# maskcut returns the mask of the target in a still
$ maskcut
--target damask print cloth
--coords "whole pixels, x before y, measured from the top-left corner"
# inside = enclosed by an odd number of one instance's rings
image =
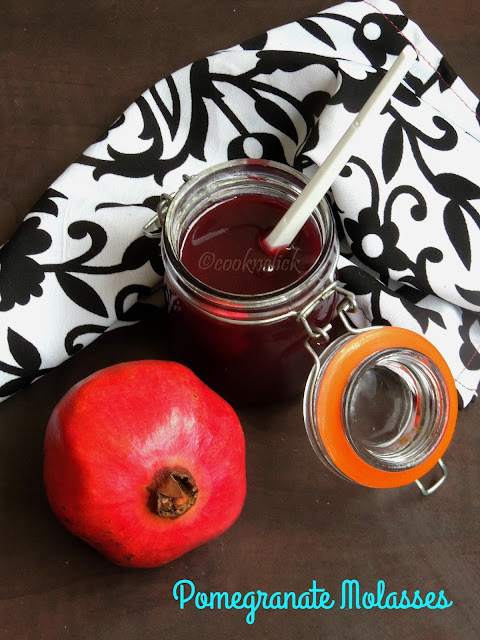
[[[419,58],[331,188],[342,246],[339,279],[357,295],[361,310],[353,319],[359,324],[388,324],[405,327],[425,335],[441,351],[451,368],[464,406],[476,395],[480,374],[480,286],[480,104],[421,30],[388,0],[346,2],[200,60],[159,81],[130,106],[101,139],[95,143],[52,184],[27,217],[13,238],[0,249],[0,394],[3,399],[59,364],[109,328],[133,321],[155,308],[144,302],[159,283],[163,270],[156,241],[142,236],[142,227],[153,215],[162,192],[176,192],[184,174],[194,174],[217,163],[240,157],[262,157],[286,163],[312,176],[407,42],[414,43]]]

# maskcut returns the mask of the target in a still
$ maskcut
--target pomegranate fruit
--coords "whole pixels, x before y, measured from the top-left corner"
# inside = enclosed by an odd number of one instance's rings
[[[162,565],[221,534],[236,520],[242,508],[246,491],[244,434],[239,420],[231,407],[184,366],[173,362],[146,360],[115,365],[99,371],[74,386],[56,406],[49,421],[45,436],[44,479],[48,499],[53,512],[71,532],[87,542],[115,564],[134,567],[152,567]]]

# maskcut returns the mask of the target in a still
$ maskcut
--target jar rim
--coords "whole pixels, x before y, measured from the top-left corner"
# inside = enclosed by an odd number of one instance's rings
[[[338,243],[332,211],[329,203],[325,197],[312,213],[316,223],[322,223],[324,236],[319,256],[308,270],[298,279],[284,287],[269,292],[254,294],[231,293],[216,289],[206,284],[193,275],[183,264],[174,241],[176,218],[183,203],[187,201],[193,190],[201,188],[211,178],[223,174],[227,177],[229,173],[232,180],[236,172],[248,167],[258,171],[267,179],[273,176],[282,176],[288,179],[295,179],[298,192],[308,183],[308,177],[288,165],[269,160],[241,158],[220,163],[207,168],[187,180],[173,197],[168,209],[163,227],[162,242],[162,250],[165,254],[165,263],[169,262],[182,281],[193,294],[207,303],[223,306],[231,310],[254,311],[258,309],[276,309],[283,306],[286,301],[302,293],[304,287],[315,275],[326,276],[321,278],[322,282],[331,277],[336,267],[339,252]],[[335,257],[332,261],[332,251]]]

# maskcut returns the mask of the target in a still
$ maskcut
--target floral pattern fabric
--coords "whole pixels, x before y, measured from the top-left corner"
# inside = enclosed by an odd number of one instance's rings
[[[390,0],[359,0],[344,3],[193,63],[157,83],[132,104],[108,131],[56,180],[37,203],[10,242],[0,248],[0,398],[7,397],[63,361],[111,327],[137,320],[154,308],[144,302],[161,280],[162,266],[156,241],[142,236],[142,226],[152,217],[162,192],[175,192],[185,174],[191,175],[217,163],[238,157],[262,157],[286,163],[311,176],[340,138],[397,55],[410,42],[417,48],[418,58],[369,133],[365,135],[331,189],[342,243],[339,278],[357,295],[361,310],[353,320],[359,324],[388,324],[406,327],[425,335],[442,352],[451,369],[464,405],[475,395],[480,378],[480,251],[480,175],[476,159],[480,154],[480,111],[479,102],[419,28]]]

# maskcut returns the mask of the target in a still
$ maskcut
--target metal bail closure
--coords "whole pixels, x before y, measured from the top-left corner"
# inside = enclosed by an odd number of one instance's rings
[[[165,219],[171,204],[176,194],[172,194],[162,193],[160,196],[159,203],[157,206],[156,214],[145,224],[142,230],[143,234],[148,238],[161,239],[165,222]],[[193,177],[185,174],[181,177],[185,183]]]
[[[173,196],[163,193],[160,198],[156,213],[144,226],[142,230],[144,235],[149,238],[160,239],[162,234],[166,215],[173,199]]]
[[[451,440],[455,428],[457,413],[457,393],[452,375],[447,364],[436,348],[425,338],[409,330],[392,327],[379,327],[357,333],[348,333],[338,338],[328,345],[320,356],[316,356],[317,364],[312,370],[306,388],[304,402],[305,423],[311,443],[320,458],[337,474],[365,486],[380,488],[393,488],[416,482],[424,495],[431,495],[446,478],[446,468],[441,459]],[[438,462],[443,473],[442,478],[427,490],[419,479],[430,471]]]
[[[447,467],[446,466],[442,459],[438,459],[438,466],[440,467],[442,474],[438,480],[431,486],[427,489],[424,485],[419,479],[415,480],[416,485],[418,486],[421,492],[424,496],[428,496],[433,494],[443,483],[446,479],[448,475]]]

